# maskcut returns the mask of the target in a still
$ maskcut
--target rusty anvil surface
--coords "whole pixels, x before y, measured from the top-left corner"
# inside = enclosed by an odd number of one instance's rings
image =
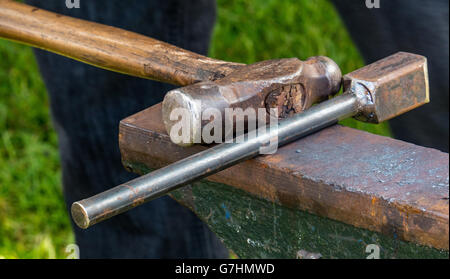
[[[449,155],[439,151],[341,126],[337,125],[280,148],[275,155],[260,156],[222,171],[205,179],[215,182],[223,183],[245,191],[260,198],[291,208],[297,209],[355,226],[391,236],[397,235],[399,239],[439,249],[449,250]],[[139,172],[134,166],[141,164],[150,169],[157,169],[205,149],[206,146],[200,145],[184,148],[173,144],[165,131],[161,118],[161,105],[159,104],[122,120],[120,124],[119,142],[124,165],[131,171]]]

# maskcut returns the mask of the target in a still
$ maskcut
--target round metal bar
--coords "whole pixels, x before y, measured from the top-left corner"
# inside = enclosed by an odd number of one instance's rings
[[[76,202],[72,206],[72,215],[75,222],[80,228],[87,228],[94,224],[126,211],[143,203],[161,196],[184,185],[222,170],[259,154],[260,148],[268,145],[272,141],[277,138],[278,146],[282,145],[336,123],[340,120],[355,115],[361,106],[361,98],[352,93],[348,93],[319,104],[301,113],[280,121],[276,127],[272,127],[268,132],[260,134],[241,143],[224,143],[184,159],[101,193],[86,199]]]

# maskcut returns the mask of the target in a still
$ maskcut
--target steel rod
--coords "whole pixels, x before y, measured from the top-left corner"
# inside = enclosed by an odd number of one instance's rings
[[[319,104],[302,113],[280,121],[276,128],[240,143],[223,143],[140,177],[89,198],[76,202],[72,206],[72,215],[75,222],[80,228],[87,228],[99,222],[124,212],[146,202],[161,196],[184,185],[217,172],[247,159],[254,157],[259,154],[260,148],[266,145],[276,136],[278,137],[278,146],[282,145],[336,123],[342,119],[353,116],[358,113],[361,106],[361,97],[353,93],[348,93]]]

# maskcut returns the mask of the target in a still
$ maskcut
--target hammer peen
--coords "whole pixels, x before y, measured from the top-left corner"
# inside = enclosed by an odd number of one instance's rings
[[[126,211],[148,201],[161,196],[184,185],[217,172],[240,162],[258,155],[260,147],[265,145],[276,136],[280,146],[336,123],[340,120],[352,116],[359,120],[372,123],[380,123],[429,102],[429,96],[427,62],[425,57],[408,53],[400,52],[344,76],[344,94],[321,103],[303,112],[280,121],[277,128],[241,143],[223,143],[123,184],[89,198],[73,203],[71,211],[75,223],[82,228],[87,228],[101,221]]]
[[[249,65],[218,60],[206,57],[145,36],[117,28],[53,13],[14,1],[0,0],[0,37],[23,43],[62,55],[105,69],[134,76],[187,87],[170,91],[166,96],[163,103],[163,119],[169,134],[174,122],[169,119],[173,108],[189,107],[192,120],[200,115],[206,107],[215,108],[222,112],[227,107],[251,108],[255,109],[262,108],[278,108],[280,118],[302,111],[316,102],[323,100],[339,91],[342,78],[340,69],[331,59],[321,56],[302,61],[296,58],[281,59],[265,61]],[[206,125],[206,121],[201,122],[193,121],[197,126],[193,125],[189,135],[190,141],[180,145],[191,145],[198,136],[196,132]],[[199,100],[203,102],[202,108],[193,104]]]

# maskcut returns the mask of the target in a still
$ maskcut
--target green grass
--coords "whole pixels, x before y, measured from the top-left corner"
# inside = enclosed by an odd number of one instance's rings
[[[69,228],[69,219],[63,203],[61,190],[60,169],[57,147],[57,140],[49,119],[48,102],[45,89],[40,77],[30,48],[0,40],[0,197],[0,257],[9,258],[48,258],[61,257],[65,246],[74,240]]]
[[[69,216],[64,206],[61,188],[60,169],[57,146],[57,138],[50,122],[48,99],[30,48],[2,40],[0,40],[0,258],[66,258],[65,247],[74,242],[70,227]],[[301,59],[316,55],[327,55],[338,63],[345,74],[363,65],[362,60],[349,37],[331,4],[324,0],[218,0],[218,20],[215,30],[210,55],[217,58],[248,63],[269,59],[287,57],[297,57]],[[379,134],[390,135],[386,125],[377,126],[361,124],[352,120],[345,120],[343,124]]]

